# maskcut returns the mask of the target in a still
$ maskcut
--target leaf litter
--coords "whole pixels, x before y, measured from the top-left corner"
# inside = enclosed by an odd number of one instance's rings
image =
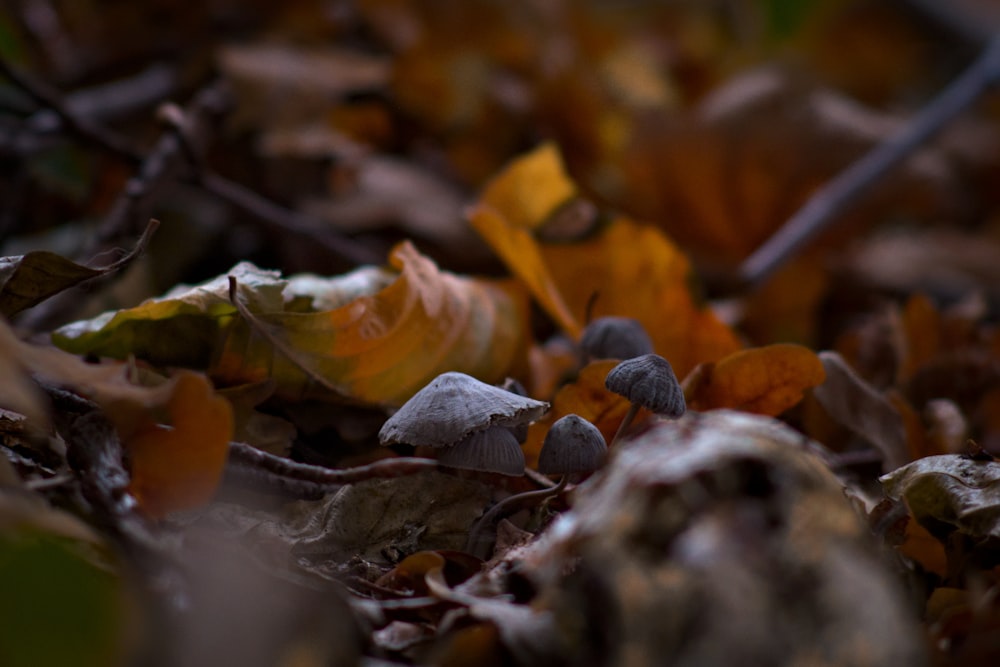
[[[709,6],[638,3],[629,12],[592,2],[540,9],[525,3],[449,2],[449,12],[394,0],[370,0],[334,9],[315,3],[223,11],[211,0],[183,17],[134,5],[110,16],[85,7],[45,28],[16,12],[0,20],[5,164],[2,240],[15,248],[0,265],[0,371],[0,589],[0,663],[11,664],[645,665],[814,662],[858,665],[993,664],[997,656],[996,459],[1000,437],[995,284],[995,109],[968,108],[989,84],[978,78],[953,119],[918,108],[960,73],[954,54],[978,49],[982,39],[961,20],[969,10],[819,2],[749,4],[740,16]],[[787,261],[752,270],[764,249],[841,174],[878,150],[897,150],[898,169],[870,174],[872,191]],[[606,388],[606,378],[623,358],[656,353],[676,371],[688,413],[658,416]],[[611,446],[557,482],[537,470],[541,448],[569,419]],[[192,52],[172,55],[173,91],[194,101],[150,111],[164,94],[163,82],[108,63],[149,63],[180,38]],[[408,399],[459,373],[487,388],[406,414]],[[397,417],[430,422],[440,411],[457,440],[440,446],[399,430],[380,438]],[[606,340],[594,355],[590,324],[611,321],[636,327],[642,351]],[[78,254],[45,246],[60,231],[97,230]],[[927,115],[946,133],[914,142],[892,140]],[[517,393],[533,406],[523,423],[493,423]],[[447,420],[467,406],[490,418],[468,429]],[[972,69],[996,67],[990,44]],[[243,38],[218,39],[222,24]]]

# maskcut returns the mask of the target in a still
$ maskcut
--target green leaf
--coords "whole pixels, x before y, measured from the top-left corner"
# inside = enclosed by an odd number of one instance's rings
[[[242,297],[263,310],[282,310],[286,283],[277,271],[263,270],[246,261],[233,267],[228,274],[194,286],[180,285],[162,297],[149,300],[134,308],[107,312],[91,320],[78,322],[63,327],[52,334],[53,343],[69,352],[122,359],[132,355],[158,365],[204,368],[210,364],[215,349],[223,337],[223,330],[236,311],[228,296],[228,275],[236,276],[240,284]]]

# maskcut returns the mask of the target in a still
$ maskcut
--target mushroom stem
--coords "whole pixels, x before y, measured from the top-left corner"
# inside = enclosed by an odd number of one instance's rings
[[[560,494],[565,488],[568,482],[568,475],[563,475],[554,487],[535,490],[512,495],[499,502],[488,511],[474,524],[470,530],[465,547],[465,552],[476,555],[480,545],[482,532],[507,513],[512,506],[520,506],[526,502],[541,503]]]
[[[632,423],[641,406],[635,403],[631,403],[629,408],[624,417],[612,440],[610,447],[614,447],[616,445],[623,434]]]

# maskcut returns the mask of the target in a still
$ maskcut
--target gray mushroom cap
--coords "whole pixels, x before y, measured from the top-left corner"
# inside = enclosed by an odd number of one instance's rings
[[[683,391],[669,362],[661,356],[652,353],[622,361],[608,373],[605,383],[607,389],[625,397],[632,403],[648,409],[655,413],[675,418],[684,414],[686,407]]]
[[[584,328],[580,342],[580,349],[585,362],[590,360],[607,358],[628,359],[653,352],[653,344],[648,334],[640,322],[632,318],[608,316],[595,319]]]
[[[455,444],[444,449],[438,457],[438,462],[449,467],[486,472],[492,472],[512,476],[524,476],[525,457],[515,436],[505,426],[494,426],[470,434]]]
[[[419,391],[385,422],[379,433],[380,444],[406,443],[416,446],[444,447],[456,443],[472,433],[484,430],[491,426],[515,427],[538,419],[549,407],[548,403],[521,396],[507,390],[484,383],[464,373],[447,372],[440,375]]]
[[[565,474],[581,472],[591,472],[598,469],[603,463],[608,450],[605,440],[599,429],[590,422],[574,414],[568,414],[555,422],[550,428],[545,437],[538,461],[538,471],[544,474]]]

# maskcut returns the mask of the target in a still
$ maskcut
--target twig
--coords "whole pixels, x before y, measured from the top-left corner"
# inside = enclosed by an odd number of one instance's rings
[[[283,477],[327,485],[344,485],[377,478],[395,478],[440,469],[439,463],[433,459],[409,457],[397,457],[382,459],[366,465],[340,469],[334,469],[292,461],[288,459],[270,454],[244,443],[233,442],[229,443],[229,458],[231,462],[252,466]]]
[[[513,507],[519,508],[524,506],[543,502],[560,494],[565,488],[567,484],[567,476],[564,475],[554,487],[535,490],[512,495],[499,502],[484,514],[480,518],[471,528],[466,542],[465,551],[476,556],[482,540],[481,534],[506,514],[510,512]]]
[[[930,103],[897,134],[884,141],[825,185],[766,242],[744,261],[739,270],[739,277],[745,286],[758,286],[819,233],[825,230],[893,167],[925,142],[951,120],[966,109],[1000,79],[1000,36],[994,36],[974,63]]]
[[[9,80],[38,103],[54,112],[75,135],[90,143],[137,161],[141,159],[137,151],[119,135],[77,113],[73,113],[64,102],[60,94],[41,82],[36,81],[15,69],[4,58],[0,57],[0,74]]]
[[[74,103],[72,97],[64,100],[56,92],[16,71],[0,57],[0,74],[4,74],[36,101],[46,106],[62,120],[67,129],[82,140],[114,154],[131,164],[141,166],[140,173],[129,182],[95,239],[95,244],[106,243],[127,230],[130,222],[145,216],[163,185],[178,177],[180,168],[186,166],[194,170],[184,178],[274,230],[294,233],[314,241],[332,254],[356,265],[382,263],[380,254],[342,234],[322,221],[287,208],[206,168],[199,160],[205,149],[207,121],[220,112],[228,96],[221,83],[203,90],[186,110],[171,109],[175,115],[171,131],[165,134],[149,156],[144,156],[132,147],[125,138],[86,117],[86,111],[94,107],[91,95]],[[162,73],[154,72],[149,82],[141,81],[144,87],[164,85]],[[43,111],[35,117],[35,124],[45,125]]]
[[[273,230],[291,232],[305,237],[317,243],[331,253],[356,265],[373,264],[382,264],[382,258],[373,250],[349,237],[339,234],[329,225],[293,210],[283,207],[240,184],[229,180],[209,170],[203,170],[195,182],[210,193],[237,208],[249,214]]]
[[[163,190],[177,180],[188,165],[188,151],[192,149],[199,153],[203,152],[208,139],[211,122],[221,114],[228,102],[228,92],[224,85],[218,83],[201,90],[190,104],[184,113],[186,128],[184,140],[173,129],[162,136],[151,153],[143,160],[138,174],[131,178],[94,237],[91,251],[123,235],[128,235],[137,220],[148,216],[153,203],[158,199]]]

